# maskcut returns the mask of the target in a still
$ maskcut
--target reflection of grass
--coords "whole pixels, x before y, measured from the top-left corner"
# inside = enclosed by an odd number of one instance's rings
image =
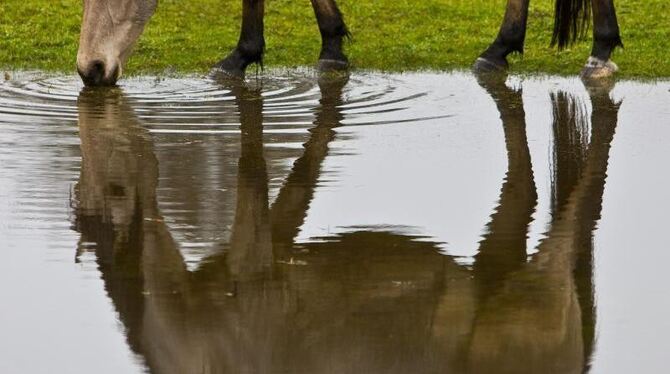
[[[481,51],[493,40],[502,18],[505,0],[339,0],[340,5],[355,39],[346,47],[352,62],[358,68],[398,71],[402,70],[467,68]],[[167,69],[186,72],[203,72],[235,46],[240,22],[241,0],[160,0],[158,10],[136,48],[126,73],[159,72]],[[74,71],[82,0],[1,0],[0,5],[0,67]],[[626,50],[615,53],[614,59],[622,69],[622,75],[639,77],[670,76],[670,13],[666,11],[667,2],[663,0],[616,0]],[[314,65],[318,53],[320,42],[311,7],[308,0],[266,0],[266,65],[271,66]],[[548,47],[552,22],[552,0],[532,3],[525,57],[513,57],[512,71],[575,74],[590,53],[590,38],[563,52],[558,52]]]

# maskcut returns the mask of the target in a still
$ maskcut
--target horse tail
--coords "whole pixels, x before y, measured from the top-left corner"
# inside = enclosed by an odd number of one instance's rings
[[[583,36],[588,29],[591,9],[591,0],[556,0],[555,5],[554,27],[551,46],[557,45],[560,50],[575,42],[577,38]]]

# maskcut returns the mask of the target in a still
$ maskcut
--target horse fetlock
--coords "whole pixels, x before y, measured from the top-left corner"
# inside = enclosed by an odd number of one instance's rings
[[[618,33],[608,34],[610,33],[604,34],[596,32],[594,35],[593,47],[590,55],[604,61],[608,61],[612,53],[617,47],[624,47],[620,37]]]
[[[613,76],[619,69],[617,65],[611,60],[603,60],[597,57],[591,56],[587,61],[580,74],[580,77],[584,79],[598,79],[607,78]]]
[[[250,63],[261,62],[263,55],[265,47],[265,42],[263,38],[259,40],[249,41],[240,41],[236,49],[243,58]]]
[[[594,41],[596,44],[600,44],[604,47],[608,47],[612,49],[623,46],[618,27],[613,28],[615,29],[607,28],[603,29],[598,29],[594,30]]]
[[[497,46],[506,57],[509,54],[514,52],[523,53],[525,41],[525,26],[517,25],[516,24],[509,27],[503,27],[493,44],[493,46]]]

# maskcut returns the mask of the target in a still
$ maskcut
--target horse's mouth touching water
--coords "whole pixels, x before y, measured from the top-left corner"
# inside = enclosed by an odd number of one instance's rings
[[[141,34],[146,24],[155,11],[158,0],[115,0],[112,5],[108,0],[84,0],[84,11],[77,62],[77,69],[86,85],[114,85],[120,77],[125,63],[134,44]],[[555,24],[552,43],[562,48],[574,41],[588,27],[589,15],[593,14],[593,48],[590,56],[582,71],[583,78],[601,78],[610,76],[616,72],[617,68],[610,58],[612,52],[621,42],[613,0],[556,0]],[[503,23],[495,40],[476,60],[473,68],[477,71],[504,71],[508,68],[507,55],[513,52],[523,52],[528,14],[529,0],[508,0]],[[264,14],[264,0],[243,0],[243,16],[240,37],[236,47],[229,55],[213,67],[219,71],[236,76],[243,76],[247,66],[261,61],[265,45],[263,20]],[[349,34],[341,13],[334,0],[311,0],[322,37],[322,45],[318,67],[322,70],[346,69],[349,65],[348,60],[342,49],[343,41]]]

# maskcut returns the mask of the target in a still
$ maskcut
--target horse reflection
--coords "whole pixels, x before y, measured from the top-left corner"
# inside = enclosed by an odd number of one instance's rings
[[[606,93],[594,93],[591,144],[582,135],[577,142],[556,124],[555,137],[553,223],[533,259],[526,259],[526,237],[537,198],[527,141],[521,93],[508,88],[500,81],[481,81],[497,103],[503,124],[508,158],[508,170],[498,203],[471,270],[439,252],[437,244],[394,233],[360,231],[339,235],[320,242],[297,245],[293,242],[305,219],[329,146],[342,119],[340,108],[346,79],[320,80],[321,100],[309,139],[271,207],[269,203],[267,166],[263,148],[263,96],[241,83],[231,85],[240,113],[241,133],[235,216],[230,240],[224,252],[210,257],[194,272],[189,271],[161,216],[157,203],[158,165],[151,140],[121,91],[83,91],[78,101],[83,164],[77,191],[77,227],[81,234],[80,252],[93,243],[105,286],[123,322],[130,347],[144,358],[149,371],[160,373],[330,373],[369,372],[373,373],[512,372],[580,372],[586,370],[593,339],[592,315],[584,309],[593,307],[590,261],[592,232],[601,208],[608,154],[619,110]],[[553,97],[556,113],[572,115],[567,109],[565,96]],[[574,131],[584,131],[584,117],[574,116]],[[580,174],[570,174],[564,169],[577,165]]]
[[[587,144],[586,119],[573,99],[564,94],[553,95],[554,117],[554,145],[552,219],[551,227],[531,260],[505,277],[494,294],[482,303],[478,311],[470,345],[472,371],[489,372],[518,372],[521,364],[525,372],[581,372],[588,369],[588,360],[594,344],[594,323],[592,274],[591,261],[593,249],[592,238],[595,225],[600,216],[610,146],[616,126],[619,104],[614,103],[609,96],[609,89],[593,87],[590,93],[593,110],[591,122],[591,141]],[[523,365],[518,362],[522,357]]]

